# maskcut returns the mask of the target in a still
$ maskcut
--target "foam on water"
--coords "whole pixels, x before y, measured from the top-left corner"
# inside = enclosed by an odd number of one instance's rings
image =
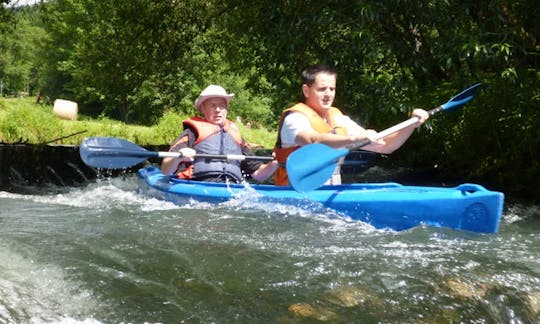
[[[127,210],[139,209],[145,211],[177,209],[180,208],[172,203],[157,199],[144,197],[138,194],[135,188],[124,188],[114,183],[110,182],[108,183],[94,183],[82,188],[74,188],[66,193],[39,195],[31,195],[3,192],[0,191],[0,198],[7,198],[25,200],[41,203],[102,210],[120,209]]]
[[[540,205],[525,206],[521,204],[512,204],[506,208],[506,211],[503,216],[503,221],[509,224],[515,223],[521,221],[530,217],[534,217],[540,215]]]
[[[325,223],[330,226],[324,228],[325,231],[342,231],[351,226],[359,226],[369,231],[373,230],[373,227],[365,223],[355,221],[351,221],[350,217],[345,216],[334,210],[325,207],[318,203],[307,201],[301,204],[297,204],[293,205],[276,202],[261,201],[262,195],[248,185],[245,190],[234,196],[234,198],[221,204],[222,207],[231,209],[236,211],[243,210],[263,211],[268,218],[271,215],[280,215],[280,217],[296,217],[313,219]]]
[[[104,185],[100,185],[92,184],[85,188],[75,188],[67,193],[38,195],[30,195],[10,193],[0,193],[0,198],[7,198],[27,200],[40,203],[54,204],[75,207],[90,208],[106,210],[120,206],[140,205],[143,199],[133,191],[128,191],[122,190],[112,184]]]
[[[109,178],[93,183],[81,188],[73,188],[67,192],[42,195],[28,195],[4,192],[0,192],[0,197],[27,200],[34,202],[100,210],[104,211],[118,209],[128,211],[134,211],[139,210],[148,212],[187,209],[197,209],[209,211],[216,210],[248,212],[257,212],[259,216],[268,217],[289,217],[309,219],[314,219],[327,225],[320,229],[326,233],[347,231],[352,227],[369,233],[378,231],[366,223],[351,220],[350,218],[316,203],[307,201],[301,205],[293,205],[276,202],[261,201],[261,195],[247,185],[245,190],[234,196],[234,198],[219,204],[213,204],[204,202],[194,201],[181,205],[177,205],[171,202],[143,196],[138,193],[136,180],[132,177],[127,179]],[[237,213],[220,213],[221,217],[244,217]]]
[[[35,323],[53,322],[64,323],[100,323],[90,316],[97,308],[97,304],[92,292],[81,287],[78,283],[66,279],[64,270],[53,265],[40,263],[35,261],[31,251],[25,250],[24,255],[6,248],[7,243],[0,241],[0,246],[4,246],[0,251],[0,322],[9,323],[18,323],[22,322]]]

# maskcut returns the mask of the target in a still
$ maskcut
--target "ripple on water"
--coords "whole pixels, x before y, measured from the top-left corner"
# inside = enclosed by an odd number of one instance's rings
[[[13,248],[12,244],[0,241],[0,266],[0,322],[11,323],[20,323],[24,322],[31,323],[55,322],[60,323],[101,323],[91,317],[99,307],[99,303],[91,291],[83,288],[79,282],[71,280],[64,270],[54,265],[37,261],[38,257],[28,248],[17,253],[18,247]],[[9,245],[9,249],[5,248]]]

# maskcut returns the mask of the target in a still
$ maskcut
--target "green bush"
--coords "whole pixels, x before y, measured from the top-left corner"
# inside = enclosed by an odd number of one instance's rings
[[[7,106],[0,116],[0,139],[4,142],[18,142],[43,143],[53,139],[50,137],[59,137],[63,136],[63,128],[59,119],[45,109],[38,109],[25,105]]]
[[[171,144],[177,136],[182,132],[182,121],[189,117],[186,115],[182,115],[172,110],[165,112],[165,113],[159,121],[157,126],[155,128],[156,132],[160,138],[164,139],[162,143]]]

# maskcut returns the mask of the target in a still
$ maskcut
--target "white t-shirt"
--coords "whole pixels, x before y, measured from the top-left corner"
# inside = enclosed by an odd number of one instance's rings
[[[285,148],[292,147],[298,144],[294,141],[299,133],[305,130],[310,130],[315,131],[311,125],[310,121],[304,114],[297,112],[292,112],[285,117],[282,128],[280,134],[282,147]],[[353,135],[364,131],[364,129],[349,117],[345,115],[336,117],[336,123],[345,125],[347,129],[347,135]]]

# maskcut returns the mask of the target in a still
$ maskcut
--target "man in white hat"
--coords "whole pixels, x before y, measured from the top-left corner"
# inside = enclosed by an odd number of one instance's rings
[[[258,181],[263,181],[270,177],[278,168],[278,162],[274,161],[264,164],[260,161],[249,160],[239,161],[231,161],[224,159],[214,159],[196,158],[195,153],[222,155],[232,154],[239,155],[253,155],[252,151],[242,137],[238,128],[233,122],[227,119],[228,106],[234,94],[228,94],[224,88],[218,85],[210,85],[201,92],[194,105],[201,113],[202,117],[191,117],[183,122],[184,131],[174,142],[169,151],[182,153],[182,158],[163,158],[161,169],[164,174],[176,174],[179,178],[204,181],[221,182],[231,182],[240,183],[246,178],[252,178]]]

